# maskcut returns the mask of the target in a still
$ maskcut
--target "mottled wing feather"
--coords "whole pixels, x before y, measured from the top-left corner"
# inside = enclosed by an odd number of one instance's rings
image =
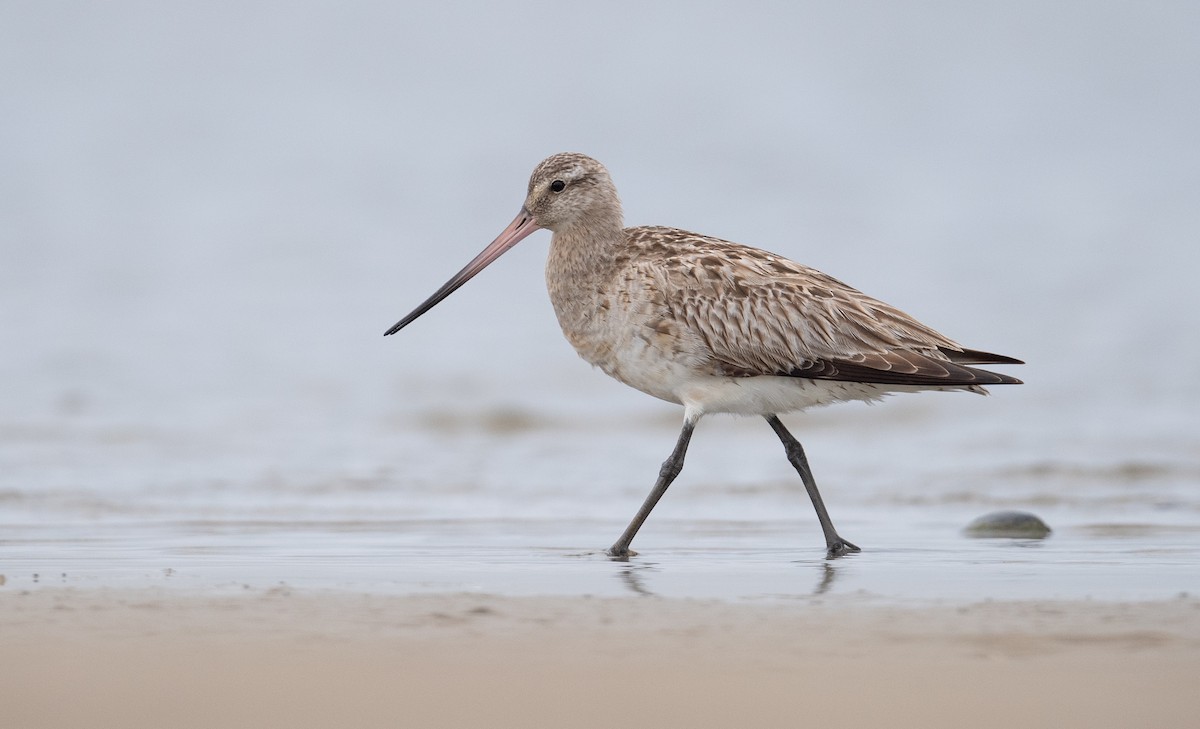
[[[631,261],[642,277],[657,278],[656,287],[670,293],[663,312],[693,338],[697,359],[706,360],[713,374],[732,376],[774,375],[888,384],[931,386],[999,384],[1018,382],[1013,378],[960,365],[968,363],[1017,363],[1013,359],[966,349],[902,312],[816,270],[768,252],[675,229],[650,227],[630,229],[629,239],[634,251],[646,254]]]

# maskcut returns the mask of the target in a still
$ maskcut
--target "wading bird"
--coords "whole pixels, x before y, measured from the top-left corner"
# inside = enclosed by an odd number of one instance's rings
[[[823,273],[770,252],[669,227],[625,227],[616,189],[605,166],[584,154],[560,152],[539,163],[531,176],[524,205],[512,223],[484,250],[423,303],[384,333],[390,336],[411,323],[532,232],[544,228],[553,232],[545,271],[549,295],[563,332],[582,358],[624,384],[684,408],[683,429],[648,498],[607,554],[616,558],[628,558],[633,537],[682,468],[692,432],[703,414],[722,413],[763,416],[783,443],[787,457],[801,477],[820,521],[830,559],[860,549],[837,534],[820,495],[802,447],[777,415],[842,401],[874,401],[892,393],[931,390],[962,390],[985,394],[984,385],[1019,384],[1018,379],[970,366],[982,364],[1023,364],[1020,360],[963,347],[906,314]]]

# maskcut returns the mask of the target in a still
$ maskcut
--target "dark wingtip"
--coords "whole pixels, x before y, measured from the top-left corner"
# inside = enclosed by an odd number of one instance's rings
[[[990,364],[1021,365],[1026,363],[1021,360],[1006,356],[978,350],[968,349],[957,350],[946,347],[938,347],[939,351],[943,354],[952,362],[959,364]]]
[[[885,354],[864,356],[858,361],[831,359],[813,361],[787,372],[787,376],[877,384],[903,385],[925,387],[942,387],[1023,384],[1021,380],[1007,375],[967,366],[951,361],[936,359],[913,352],[893,351]],[[962,353],[968,356],[976,353]]]
[[[990,375],[993,379],[989,379],[985,382],[982,378],[978,384],[985,385],[1017,385],[1024,384],[1023,381],[1017,378],[985,370],[973,368],[963,368],[971,370],[973,373]]]

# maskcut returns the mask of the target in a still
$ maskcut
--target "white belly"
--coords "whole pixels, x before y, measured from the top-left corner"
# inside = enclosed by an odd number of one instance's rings
[[[786,377],[760,376],[740,378],[716,377],[694,377],[677,388],[680,403],[702,413],[726,413],[744,415],[763,415],[787,413],[844,401],[875,401],[898,389],[879,385]]]
[[[624,348],[620,354],[595,363],[608,374],[627,385],[658,398],[685,406],[700,413],[724,413],[744,415],[762,415],[788,413],[844,401],[876,401],[893,392],[916,391],[921,388],[842,382],[778,376],[728,377],[699,374],[685,362],[661,357],[650,348],[634,348]]]

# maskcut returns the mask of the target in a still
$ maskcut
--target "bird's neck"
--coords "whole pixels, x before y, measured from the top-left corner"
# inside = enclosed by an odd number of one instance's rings
[[[546,279],[551,301],[563,330],[576,346],[575,335],[587,329],[594,321],[594,316],[606,296],[617,273],[618,257],[624,246],[624,235],[621,216],[617,215],[593,218],[554,232],[546,265]]]
[[[572,225],[555,231],[551,243],[547,266],[547,280],[556,279],[566,285],[577,285],[609,279],[615,271],[615,261],[624,241],[623,220],[618,212],[614,214],[599,213],[582,218]]]

